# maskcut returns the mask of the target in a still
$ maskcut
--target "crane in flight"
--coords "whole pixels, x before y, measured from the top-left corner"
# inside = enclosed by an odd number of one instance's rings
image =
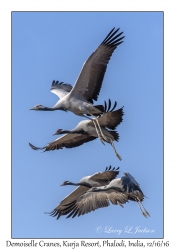
[[[54,106],[50,108],[42,105],[37,105],[30,109],[31,110],[53,111],[55,110],[70,111],[77,115],[85,117],[89,119],[93,122],[99,137],[102,143],[106,138],[101,130],[100,126],[96,117],[105,111],[103,105],[93,105],[93,100],[97,101],[102,84],[103,80],[107,67],[107,65],[114,51],[123,41],[124,36],[122,36],[123,32],[119,32],[119,28],[117,29],[113,28],[102,42],[97,48],[89,57],[84,63],[81,71],[73,87],[71,85],[60,83],[53,81],[51,89],[51,92],[57,95],[60,99]],[[88,117],[92,116],[93,118]]]
[[[68,181],[63,182],[61,186],[70,185],[78,186],[79,187],[66,197],[61,202],[54,210],[49,213],[52,216],[59,218],[63,215],[67,215],[66,219],[70,217],[80,216],[100,208],[109,206],[110,202],[115,205],[120,205],[122,208],[125,203],[131,200],[137,203],[142,214],[146,218],[150,215],[143,205],[142,202],[145,196],[142,191],[139,184],[131,174],[125,172],[121,178],[115,178],[119,174],[118,167],[116,170],[115,168],[111,169],[111,166],[103,172],[99,172],[94,174],[90,176],[83,177],[80,181],[76,183]]]
[[[64,198],[56,208],[50,213],[49,214],[53,216],[57,216],[57,220],[60,216],[67,214],[68,212],[68,210],[64,208],[66,208],[67,204],[69,204],[76,201],[80,196],[84,194],[90,189],[93,187],[97,187],[102,185],[106,185],[110,183],[110,181],[114,179],[119,173],[119,167],[117,168],[113,167],[112,169],[111,164],[108,168],[107,166],[106,169],[104,171],[95,173],[93,175],[84,177],[76,183],[68,181],[64,181],[60,186],[72,185],[77,187],[74,191]]]
[[[58,129],[55,133],[54,135],[63,134],[65,134],[54,141],[43,147],[36,147],[30,143],[29,144],[30,147],[35,150],[43,150],[45,151],[56,150],[64,148],[71,148],[79,146],[85,143],[93,140],[97,138],[98,138],[98,136],[96,128],[93,123],[92,120],[87,120],[87,119],[79,122],[75,128],[71,130],[66,130]],[[123,111],[123,107],[117,110],[114,110],[117,104],[116,101],[111,109],[111,102],[109,99],[109,103],[108,108],[106,103],[106,101],[104,106],[105,112],[102,116],[98,117],[97,120],[101,130],[105,136],[105,137],[104,141],[111,144],[112,148],[114,149],[115,153],[119,160],[121,160],[120,156],[117,152],[114,145],[114,141],[118,141],[119,140],[119,136],[118,132],[115,131],[116,127],[122,122],[124,113]]]

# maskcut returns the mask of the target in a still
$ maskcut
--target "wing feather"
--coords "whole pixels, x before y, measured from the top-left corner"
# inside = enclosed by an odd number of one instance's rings
[[[49,212],[50,215],[54,217],[57,216],[57,220],[61,215],[65,215],[67,214],[72,210],[68,207],[67,207],[70,203],[72,208],[72,206],[75,202],[79,196],[84,195],[82,194],[86,193],[89,188],[84,186],[80,186],[77,188],[62,200],[58,206],[56,207],[55,208],[53,211]]]
[[[116,178],[116,177],[119,173],[119,169],[118,171],[119,168],[110,170],[110,167],[105,170],[106,171],[96,173],[91,176],[90,179],[95,181],[99,180],[97,181],[102,181],[106,182],[106,186],[108,184],[107,182],[111,181]]]
[[[66,95],[72,90],[72,86],[69,84],[68,84],[61,82],[57,81],[53,81],[51,86],[51,90],[50,91],[58,96],[60,99]]]
[[[123,120],[124,111],[123,113],[123,107],[119,109],[111,112],[107,112],[105,113],[100,117],[98,119],[100,126],[108,128],[114,130]]]
[[[69,214],[68,214],[67,218],[71,217],[73,218],[78,215],[78,216],[86,214],[99,208],[108,207],[110,204],[110,202],[115,205],[121,205],[127,202],[128,200],[128,195],[121,192],[115,191],[117,190],[109,189],[111,190],[107,190],[104,192],[91,192],[90,190],[84,194],[79,197],[75,202],[66,208]]]
[[[47,151],[54,150],[58,150],[64,148],[70,148],[77,147],[85,143],[93,140],[97,138],[92,136],[80,134],[67,134],[60,137],[58,138],[54,141],[50,143],[47,144],[49,145],[39,148],[40,147],[36,147],[30,143],[29,144],[30,147],[35,150],[44,150],[44,152]]]
[[[97,100],[102,84],[103,79],[106,71],[107,65],[109,61],[112,54],[117,47],[117,46],[123,42],[122,40],[125,36],[121,37],[121,36],[123,32],[122,32],[118,34],[116,33],[120,30],[118,28],[116,31],[114,27],[107,36],[95,51],[90,56],[87,60],[83,65],[82,69],[78,78],[71,92],[72,95],[79,95],[83,96],[86,100]]]

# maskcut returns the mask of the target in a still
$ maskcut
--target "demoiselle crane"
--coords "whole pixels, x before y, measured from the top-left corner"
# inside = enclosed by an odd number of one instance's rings
[[[66,130],[58,129],[54,135],[62,134],[66,134],[61,137],[58,138],[54,141],[43,147],[36,147],[30,143],[29,144],[32,149],[37,150],[44,150],[45,153],[45,151],[56,150],[64,148],[71,148],[79,146],[85,143],[93,140],[97,138],[98,138],[97,130],[96,129],[92,120],[83,120],[78,123],[78,124],[74,129],[70,130]],[[110,143],[115,152],[116,156],[121,160],[120,156],[117,152],[114,145],[114,141],[118,141],[119,140],[119,136],[118,132],[115,131],[116,127],[122,122],[123,118],[123,107],[117,110],[113,111],[117,105],[115,101],[113,108],[110,110],[111,106],[111,102],[109,99],[109,104],[108,108],[105,101],[105,113],[101,116],[97,118],[100,128],[104,135],[105,135],[106,139],[103,140],[107,142],[108,143]]]
[[[95,126],[97,131],[98,136],[102,143],[105,138],[102,132],[96,116],[100,115],[103,111],[103,106],[101,105],[93,106],[93,100],[97,100],[100,91],[107,66],[111,56],[114,51],[123,41],[124,36],[120,36],[124,33],[122,32],[119,33],[119,28],[117,29],[113,28],[102,42],[94,52],[90,56],[85,62],[79,75],[72,89],[70,86],[61,84],[60,86],[54,81],[51,88],[51,92],[55,93],[60,99],[53,107],[49,108],[42,105],[37,105],[29,110],[35,110],[52,111],[57,110],[70,111],[77,115],[86,117],[87,118],[93,120]],[[86,116],[86,115],[94,117],[93,119]],[[59,91],[57,87],[61,87]]]
[[[143,205],[142,202],[145,197],[139,185],[131,174],[127,173],[123,173],[125,174],[120,178],[114,179],[107,185],[102,186],[94,187],[87,189],[85,193],[78,197],[78,196],[72,201],[68,199],[66,200],[67,204],[63,204],[64,208],[60,211],[58,206],[49,214],[52,216],[57,216],[57,220],[61,215],[67,215],[66,218],[78,216],[86,214],[99,208],[106,207],[110,206],[110,202],[115,205],[119,205],[123,207],[122,203],[123,205],[130,200],[136,202],[137,202],[143,216],[148,217],[150,215]]]
[[[69,181],[65,181],[59,186],[64,186],[69,185],[78,186],[76,189],[63,199],[57,207],[50,213],[49,214],[53,216],[57,216],[57,219],[62,215],[68,214],[66,213],[69,212],[65,210],[65,205],[76,201],[80,196],[84,194],[90,189],[93,187],[98,187],[100,186],[109,184],[111,180],[113,180],[119,173],[119,168],[113,168],[110,166],[108,167],[106,167],[105,171],[101,172],[98,172],[90,176],[83,177],[81,180],[75,183]]]

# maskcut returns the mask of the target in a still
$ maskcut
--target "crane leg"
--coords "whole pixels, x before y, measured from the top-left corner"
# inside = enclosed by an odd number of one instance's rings
[[[95,118],[91,120],[96,121],[98,128],[101,134],[102,139],[106,141],[106,142],[110,141],[108,139],[103,133],[101,129],[101,127],[98,121],[98,120],[99,119],[94,116],[89,112],[90,115],[94,117]],[[95,126],[95,121],[94,124]],[[97,132],[97,127],[96,130]]]
[[[98,137],[102,143],[103,144],[105,145],[102,135],[100,133],[94,120],[92,119],[93,122],[97,133]]]
[[[99,131],[99,129],[97,127],[98,124],[96,124],[96,119],[93,119],[84,115],[81,115],[84,117],[92,121],[94,124],[99,140],[100,138],[101,143],[105,145],[103,136],[102,135],[101,131]]]
[[[94,117],[94,119],[84,116],[86,115],[81,115],[91,120],[93,120],[94,125],[96,129],[98,136],[101,142],[102,142],[101,139],[102,137],[103,141],[107,141],[108,143],[108,140],[104,134],[103,133],[99,124],[98,119],[99,118],[97,118],[93,115],[86,109],[88,114],[89,114]],[[97,127],[97,125],[99,130],[98,132]],[[99,137],[99,133],[100,131],[100,135]],[[96,125],[95,123],[96,120]]]
[[[101,126],[100,126],[97,118],[95,116],[95,121],[96,121],[101,134],[102,138],[108,142],[108,138],[104,135],[101,129]]]
[[[150,215],[148,211],[147,211],[142,203],[138,197],[137,198],[137,199],[143,208],[144,212],[145,210],[146,215],[150,217]]]
[[[144,211],[143,211],[139,202],[139,201],[136,200],[137,203],[141,212],[143,216],[147,218],[147,216]]]
[[[118,154],[116,150],[113,142],[111,138],[109,138],[109,141],[111,145],[114,150],[116,155],[121,162],[122,159],[119,154]]]
[[[107,138],[106,135],[105,137],[102,131],[97,118],[95,116],[94,119],[87,117],[84,115],[83,116],[93,121],[95,127],[97,132],[97,134],[101,142],[104,144],[104,140],[107,142],[109,142],[114,150],[116,155],[121,162],[122,159],[119,154],[118,154],[116,150],[113,142],[111,138]],[[87,113],[89,113],[92,117],[93,115],[87,111]],[[97,122],[97,126],[96,124],[95,122]],[[98,124],[98,128],[97,127]],[[97,129],[99,128],[99,130]]]

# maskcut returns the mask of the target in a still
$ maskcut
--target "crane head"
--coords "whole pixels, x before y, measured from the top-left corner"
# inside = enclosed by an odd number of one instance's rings
[[[29,109],[31,110],[45,110],[45,107],[42,105],[38,104],[32,108]]]
[[[53,135],[57,135],[61,133],[63,130],[62,129],[58,129]]]
[[[70,182],[68,181],[64,181],[60,186],[70,185]]]

